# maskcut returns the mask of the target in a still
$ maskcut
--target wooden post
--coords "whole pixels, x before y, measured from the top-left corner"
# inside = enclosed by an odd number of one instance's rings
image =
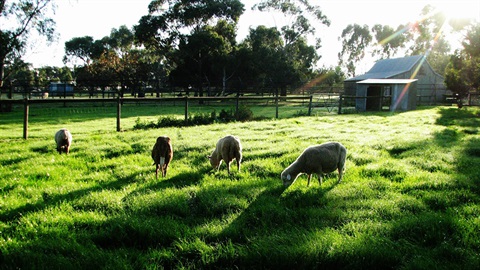
[[[236,100],[236,106],[235,117],[237,121],[239,117],[239,96],[237,93]]]
[[[338,114],[341,114],[342,108],[342,102],[343,98],[341,94],[339,97],[339,101]]]
[[[25,140],[28,139],[28,119],[29,109],[28,98],[25,98],[24,101],[24,118],[23,133],[23,137]]]
[[[314,96],[310,95],[309,101],[308,116],[311,116],[312,109],[312,105],[313,97]]]
[[[185,124],[189,123],[188,122],[188,96],[185,96]]]
[[[278,94],[278,88],[276,91],[275,102],[276,108],[276,112],[275,116],[277,120],[278,119],[279,111],[278,113],[279,109]]]
[[[116,127],[118,133],[119,132],[121,131],[121,120],[120,122],[121,116],[121,100],[120,96],[118,96],[117,101],[117,129]]]

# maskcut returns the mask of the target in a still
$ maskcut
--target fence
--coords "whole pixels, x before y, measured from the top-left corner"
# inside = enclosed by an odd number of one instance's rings
[[[0,108],[11,106],[14,104],[23,104],[23,138],[28,140],[28,126],[30,105],[33,104],[64,103],[65,105],[68,103],[116,103],[116,130],[121,132],[121,109],[123,104],[128,103],[138,103],[177,102],[183,102],[184,108],[185,121],[188,122],[189,108],[189,102],[192,101],[206,102],[232,100],[235,100],[235,114],[238,115],[239,108],[241,101],[273,101],[275,104],[275,117],[278,118],[279,110],[279,101],[296,100],[301,100],[303,103],[308,102],[308,115],[311,115],[313,96],[281,97],[277,96],[273,97],[246,97],[242,96],[230,97],[187,97],[172,98],[150,98],[146,99],[130,98],[118,98],[114,99],[110,98],[82,99],[34,99],[0,100]]]

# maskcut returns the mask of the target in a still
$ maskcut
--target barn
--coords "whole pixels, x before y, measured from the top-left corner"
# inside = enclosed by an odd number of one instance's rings
[[[433,70],[423,55],[418,55],[406,57],[387,59],[377,61],[371,69],[365,74],[344,80],[344,95],[348,97],[354,97],[355,108],[359,111],[375,111],[385,109],[387,106],[390,111],[402,110],[400,111],[412,110],[416,108],[417,104],[435,104],[444,101],[446,95],[451,93],[446,88],[444,84],[444,78]]]

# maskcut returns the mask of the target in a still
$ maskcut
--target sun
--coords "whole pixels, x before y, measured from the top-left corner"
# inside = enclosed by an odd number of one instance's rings
[[[438,0],[433,2],[432,0],[431,5],[435,7],[449,18],[452,19],[470,19],[480,21],[480,0],[459,0],[455,1],[447,0]]]

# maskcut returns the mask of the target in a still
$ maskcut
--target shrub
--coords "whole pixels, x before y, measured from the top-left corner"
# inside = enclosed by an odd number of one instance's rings
[[[243,121],[241,122],[247,121],[251,121],[253,118],[253,112],[246,106],[240,106],[238,110],[237,119],[239,121]]]
[[[249,121],[253,120],[253,113],[247,106],[243,106],[239,108],[237,118],[235,115],[235,111],[231,110],[227,111],[223,109],[219,114],[218,117],[215,111],[209,113],[205,113],[193,114],[188,117],[187,121],[177,118],[173,116],[166,116],[160,117],[156,123],[153,121],[143,121],[138,117],[135,122],[134,129],[147,129],[165,127],[180,127],[185,126],[206,125],[211,124],[217,122],[227,123],[237,121]]]

